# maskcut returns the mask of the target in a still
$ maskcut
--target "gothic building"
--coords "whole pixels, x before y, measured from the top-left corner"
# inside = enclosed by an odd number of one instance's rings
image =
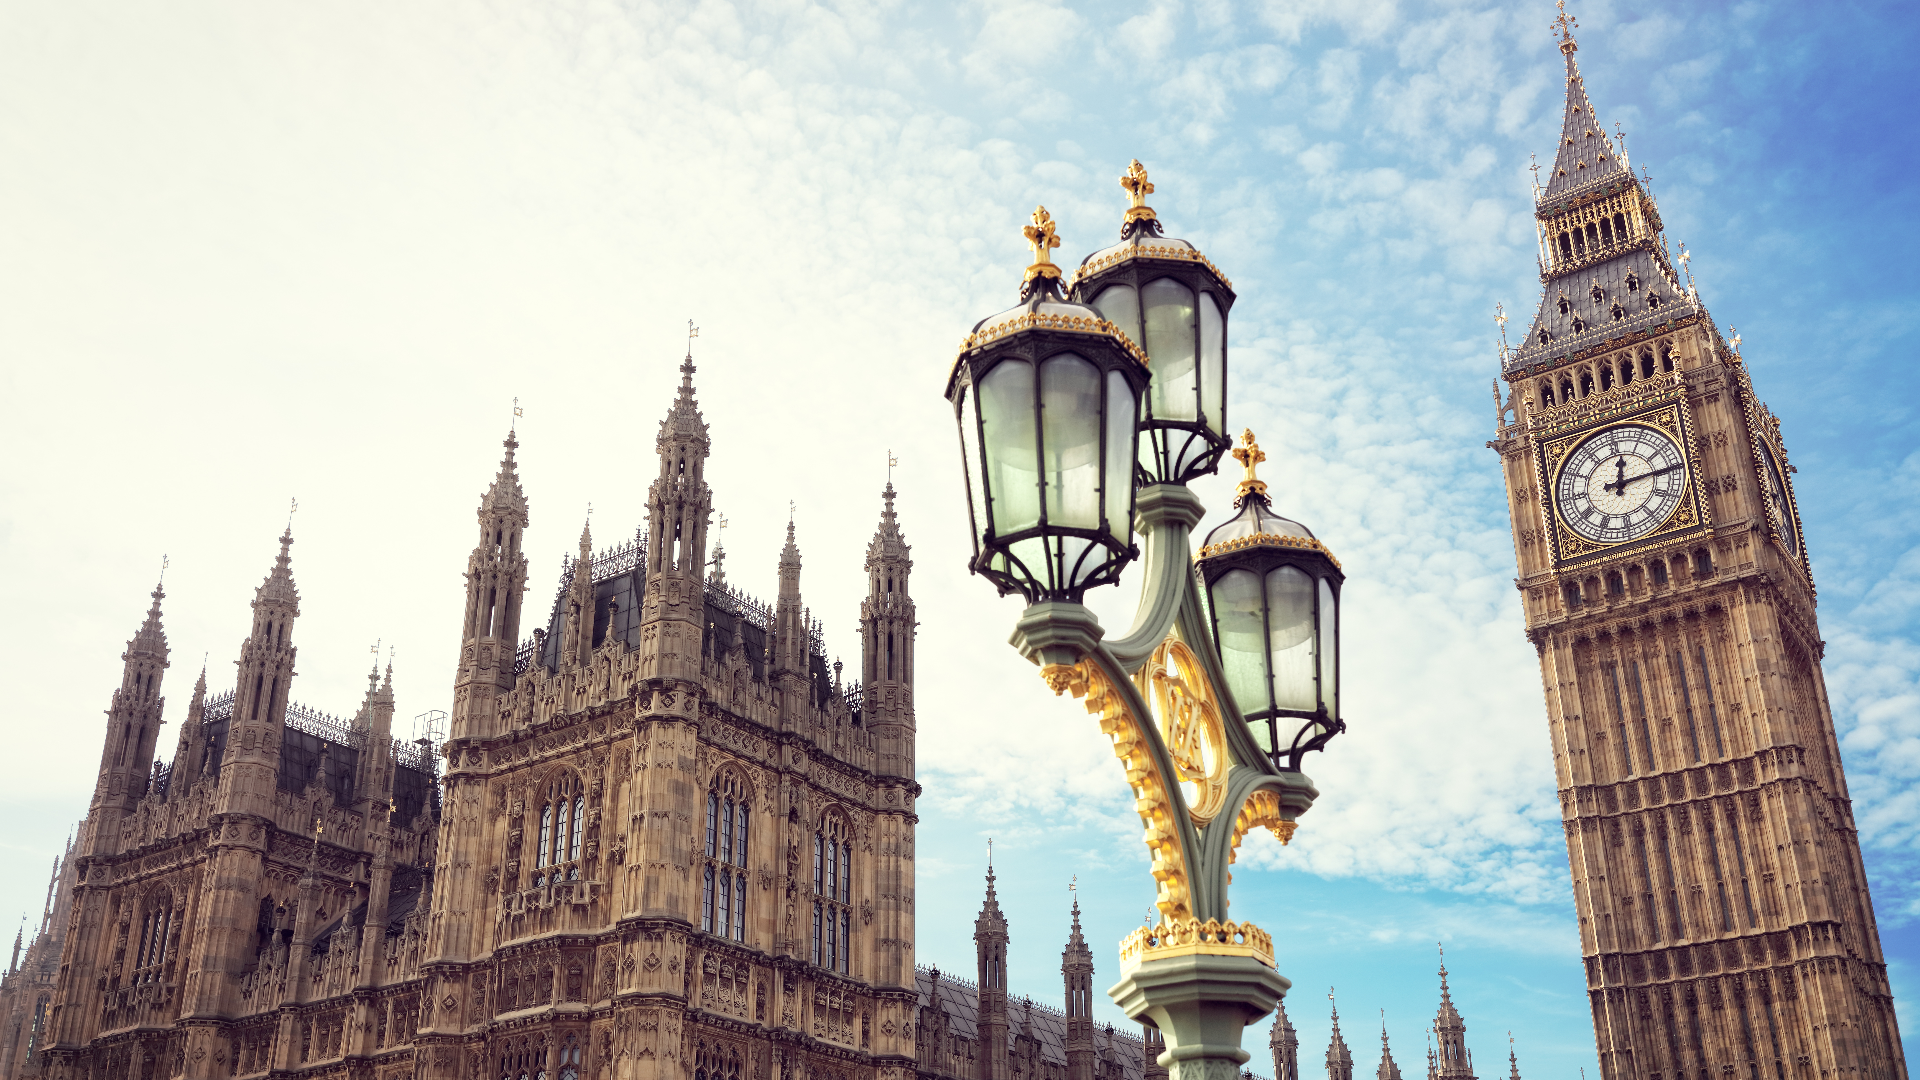
[[[1428,1029],[1427,1080],[1476,1080],[1470,1052],[1465,1043],[1465,1024],[1452,1000],[1443,957],[1439,970],[1440,1000],[1432,1026]],[[1277,1004],[1270,1028],[1269,1045],[1275,1080],[1299,1080],[1298,1036],[1286,1013],[1283,1001]],[[1356,1063],[1341,1031],[1338,1010],[1330,990],[1331,1033],[1324,1064],[1328,1080],[1354,1080]],[[1399,1065],[1394,1061],[1383,1014],[1381,1029],[1381,1057],[1375,1072],[1376,1080],[1403,1080]],[[1510,1041],[1510,1080],[1520,1080],[1517,1058]]]
[[[1549,179],[1536,189],[1543,300],[1524,341],[1502,359],[1510,391],[1495,439],[1509,496],[1527,635],[1539,654],[1600,1066],[1605,1078],[1667,1080],[1718,1075],[1905,1077],[1904,1059],[1823,676],[1815,597],[1779,421],[1760,400],[1738,343],[1722,336],[1692,283],[1675,271],[1656,204],[1593,109],[1576,62],[1570,22],[1558,23],[1567,72],[1564,120]]]
[[[1011,997],[1005,984],[1009,930],[988,878],[974,983],[914,964],[915,628],[910,555],[888,485],[866,559],[857,672],[827,662],[821,626],[801,599],[801,554],[790,523],[770,607],[728,585],[718,543],[709,554],[708,428],[695,403],[691,358],[658,437],[645,524],[629,542],[598,552],[584,529],[549,610],[527,619],[529,501],[518,478],[514,434],[480,504],[458,623],[460,649],[444,743],[395,741],[391,671],[374,670],[357,714],[342,720],[293,702],[299,594],[292,573],[290,528],[255,599],[231,690],[197,680],[170,761],[155,762],[169,657],[157,588],[111,699],[95,794],[35,942],[0,984],[0,1080],[218,1080],[269,1075],[358,1080],[1156,1080],[1140,1038],[1092,1023],[1093,963],[1074,912],[1058,1009]]]

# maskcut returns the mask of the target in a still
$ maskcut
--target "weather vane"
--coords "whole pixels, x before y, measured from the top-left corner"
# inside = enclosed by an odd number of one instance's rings
[[[290,499],[290,507],[287,528],[290,532],[292,518],[298,508],[297,497]]]
[[[517,419],[523,417],[523,409],[519,406],[517,395],[513,400],[512,414],[514,419],[510,426],[510,430],[517,430]]]
[[[890,487],[892,470],[899,465],[899,460],[890,449],[887,452],[887,481]]]
[[[164,575],[170,564],[170,558],[165,554],[163,554],[162,567],[160,577],[162,584],[164,581]]]
[[[699,328],[695,325],[693,320],[688,319],[688,356],[691,357],[691,348],[693,340],[699,336],[700,332]]]
[[[797,502],[793,500],[790,500],[789,508],[790,512],[790,518],[789,523],[792,524],[797,510]]]
[[[1560,12],[1556,19],[1550,24],[1550,29],[1555,32],[1562,46],[1563,52],[1571,52],[1567,47],[1573,44],[1572,30],[1578,27],[1577,19],[1567,14],[1566,9],[1566,0],[1558,0],[1557,6]]]

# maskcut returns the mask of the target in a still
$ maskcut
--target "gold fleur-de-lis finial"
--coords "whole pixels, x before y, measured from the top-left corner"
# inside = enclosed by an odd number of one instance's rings
[[[1025,227],[1023,231],[1031,249],[1034,261],[1026,270],[1025,281],[1031,281],[1039,277],[1058,279],[1060,275],[1059,267],[1051,262],[1050,250],[1061,246],[1054,220],[1044,206],[1037,206],[1032,215],[1032,224]]]
[[[1566,12],[1566,0],[1558,0],[1557,5],[1560,13],[1549,26],[1556,34],[1562,52],[1569,55],[1578,49],[1571,31],[1579,26],[1576,19]]]
[[[1251,494],[1266,496],[1267,485],[1256,476],[1256,466],[1267,458],[1257,443],[1250,428],[1244,430],[1241,439],[1242,445],[1231,450],[1231,455],[1245,467],[1245,475],[1236,488],[1236,504]]]

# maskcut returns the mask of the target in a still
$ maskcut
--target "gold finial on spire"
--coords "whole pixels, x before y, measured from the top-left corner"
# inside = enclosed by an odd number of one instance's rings
[[[1576,19],[1566,13],[1566,0],[1558,0],[1559,15],[1550,25],[1550,29],[1555,33],[1563,54],[1570,55],[1578,49],[1571,31],[1579,26]]]
[[[1051,261],[1050,250],[1061,246],[1054,221],[1044,206],[1037,206],[1032,215],[1032,224],[1025,227],[1023,231],[1032,251],[1034,262],[1027,268],[1024,281],[1030,281],[1042,277],[1058,280],[1061,276],[1059,267]]]
[[[1266,455],[1259,447],[1250,428],[1243,431],[1242,445],[1233,449],[1230,454],[1245,467],[1245,475],[1236,488],[1236,503],[1253,493],[1264,497],[1267,489],[1265,482],[1257,479],[1256,466],[1266,460]]]
[[[1155,187],[1148,177],[1147,171],[1138,159],[1133,159],[1126,174],[1119,179],[1120,186],[1127,191],[1130,201],[1130,206],[1123,219],[1123,224],[1129,224],[1141,220],[1154,220],[1157,216],[1154,210],[1145,203],[1146,196],[1154,193]]]

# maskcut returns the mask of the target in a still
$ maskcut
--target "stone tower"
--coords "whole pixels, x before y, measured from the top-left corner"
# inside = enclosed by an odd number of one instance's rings
[[[1350,1051],[1345,1043],[1340,1029],[1337,1008],[1337,1004],[1332,1004],[1334,994],[1330,991],[1329,996],[1332,1020],[1330,1041],[1326,1056],[1326,1064],[1328,1080],[1354,1080],[1354,1062]]]
[[[1470,1050],[1466,1047],[1464,1022],[1451,999],[1443,954],[1439,970],[1440,986],[1440,1001],[1432,1028],[1435,1045],[1428,1074],[1432,1080],[1475,1080]]]
[[[1675,270],[1655,203],[1597,117],[1575,60],[1577,45],[1563,16],[1566,93],[1563,127],[1548,182],[1536,189],[1543,300],[1524,341],[1502,358],[1510,390],[1495,438],[1509,497],[1527,633],[1539,656],[1602,1076],[1688,1078],[1710,1073],[1905,1076],[1903,1054],[1823,677],[1815,598],[1779,422],[1760,400],[1735,338],[1723,338],[1692,283]]]
[[[1274,1017],[1270,1029],[1270,1050],[1273,1066],[1273,1080],[1299,1080],[1298,1053],[1298,1039],[1296,1031],[1287,1016],[1283,999],[1276,1001]]]
[[[894,510],[895,492],[890,480],[884,489],[882,518],[867,551],[868,596],[860,609],[864,667],[864,711],[879,748],[879,770],[886,775],[911,777],[914,773],[913,670],[916,629],[915,608],[907,584],[913,564]]]
[[[478,540],[468,562],[466,598],[461,628],[461,649],[449,733],[458,738],[491,736],[492,730],[476,730],[476,717],[496,717],[493,699],[513,686],[516,647],[528,566],[522,546],[528,522],[528,502],[519,482],[514,456],[518,443],[515,433],[510,430],[499,472],[478,506]]]
[[[1077,894],[1072,906],[1070,935],[1062,955],[1062,971],[1065,995],[1066,1033],[1065,1055],[1067,1060],[1066,1080],[1093,1080],[1095,1067],[1094,1027],[1092,1018],[1094,965],[1091,952],[1082,934]]]
[[[1009,943],[1008,923],[997,902],[994,873],[990,862],[986,876],[986,894],[975,927],[978,987],[977,1026],[981,1043],[978,1080],[1010,1080],[1008,1057],[1008,1004],[1005,966]]]

